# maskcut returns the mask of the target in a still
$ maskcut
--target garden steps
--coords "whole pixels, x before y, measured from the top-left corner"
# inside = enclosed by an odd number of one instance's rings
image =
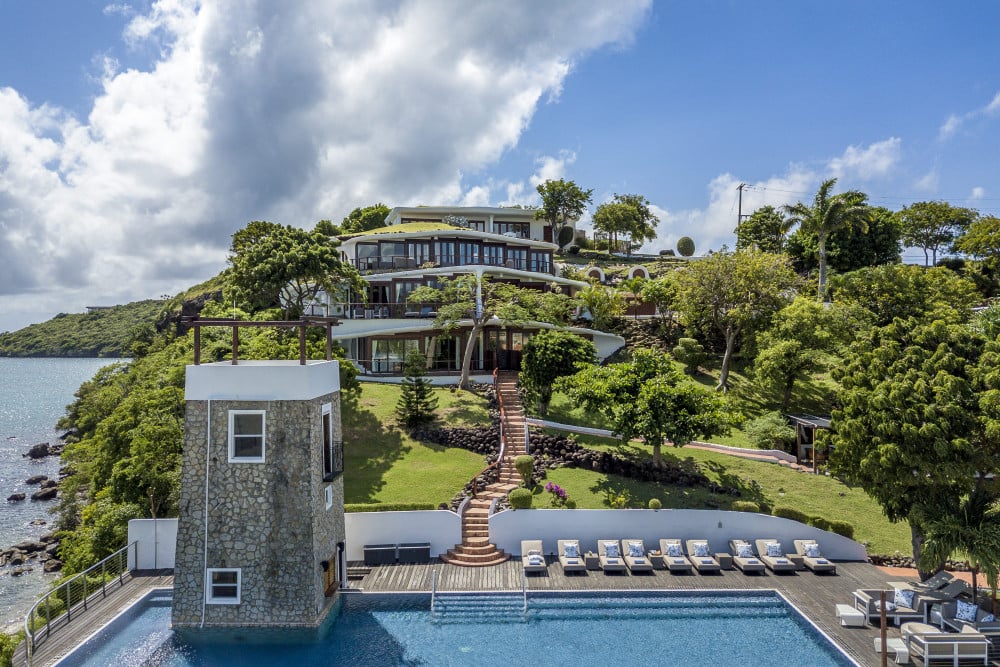
[[[517,388],[517,373],[501,373],[497,380],[497,390],[504,407],[504,455],[499,463],[497,481],[486,486],[469,502],[462,516],[462,541],[440,558],[445,562],[461,566],[478,567],[496,565],[507,561],[510,556],[489,541],[489,512],[494,500],[505,497],[512,490],[522,485],[522,479],[514,467],[515,457],[527,453],[524,434],[525,418]]]

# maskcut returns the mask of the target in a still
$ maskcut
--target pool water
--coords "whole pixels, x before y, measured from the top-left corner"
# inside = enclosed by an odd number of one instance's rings
[[[174,631],[170,629],[170,595],[162,592],[147,597],[58,664],[62,667],[76,665],[263,666],[285,665],[320,666],[458,665],[465,666],[505,664],[578,667],[582,664],[664,665],[761,664],[792,667],[849,665],[854,664],[775,593],[728,593],[531,594],[525,612],[521,594],[439,594],[431,613],[429,595],[344,594],[338,608],[320,633],[263,632],[250,629],[235,631]]]

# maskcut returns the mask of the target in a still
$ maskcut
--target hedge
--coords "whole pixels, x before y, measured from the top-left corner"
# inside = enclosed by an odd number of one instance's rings
[[[510,504],[513,509],[527,509],[532,506],[533,498],[531,490],[524,488],[518,488],[511,491],[509,495],[509,500]]]
[[[831,520],[829,530],[845,537],[852,539],[854,538],[854,526],[848,522],[840,520]]]
[[[738,500],[732,502],[731,508],[733,511],[746,512],[759,513],[761,510],[760,504],[752,501]]]
[[[784,506],[775,506],[772,512],[773,516],[794,520],[806,524],[808,523],[809,517],[803,512],[792,507]]]
[[[345,512],[352,513],[361,512],[411,511],[434,510],[439,507],[431,503],[353,503],[344,505]]]

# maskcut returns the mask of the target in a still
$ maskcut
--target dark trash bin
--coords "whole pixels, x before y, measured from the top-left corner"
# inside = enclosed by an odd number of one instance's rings
[[[392,544],[378,544],[376,545],[364,545],[363,549],[365,565],[374,565],[393,564],[396,560],[396,545]]]
[[[430,543],[404,543],[399,545],[399,562],[404,563],[429,563],[430,559]]]

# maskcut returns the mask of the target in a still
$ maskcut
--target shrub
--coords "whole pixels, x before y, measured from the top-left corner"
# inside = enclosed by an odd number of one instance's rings
[[[796,439],[795,429],[789,425],[780,412],[774,411],[765,414],[748,422],[744,430],[752,444],[758,449],[778,449],[786,452]]]
[[[648,503],[648,508],[654,510],[658,510],[662,508],[662,503],[659,499],[655,498],[651,498]]]
[[[0,665],[11,665],[15,649],[22,640],[24,636],[23,631],[13,635],[9,635],[4,633],[0,633]]]
[[[345,512],[351,513],[354,512],[374,512],[397,511],[409,511],[432,510],[439,508],[432,503],[353,503],[344,505]]]
[[[613,509],[624,509],[628,507],[631,501],[631,496],[629,490],[626,488],[622,488],[619,492],[612,488],[608,488],[605,492],[605,501],[608,506]]]
[[[685,365],[685,373],[692,375],[697,374],[699,365],[704,361],[706,356],[704,351],[704,347],[696,340],[691,338],[680,338],[676,347],[672,349],[672,354],[675,359]]]
[[[794,520],[806,524],[808,523],[809,519],[808,515],[794,508],[786,506],[775,506],[772,512],[773,516]]]
[[[534,458],[530,455],[520,455],[515,458],[514,463],[515,468],[520,475],[526,487],[531,485],[532,475],[534,468]]]
[[[576,255],[579,254],[580,250],[580,246],[575,244],[574,245],[570,245],[567,250],[568,254],[572,255]]]
[[[738,500],[732,502],[731,508],[733,511],[761,513],[761,508],[758,503],[751,501]]]
[[[573,242],[575,235],[575,229],[569,226],[563,226],[559,231],[556,239],[559,246],[563,247]]]
[[[551,494],[550,499],[550,507],[557,508],[565,507],[567,500],[567,495],[565,490],[557,484],[550,482],[545,485],[545,491]]]
[[[848,522],[840,520],[831,520],[829,523],[829,530],[850,539],[854,539],[854,526]]]
[[[577,508],[577,504],[576,500],[572,499],[567,499],[565,504],[565,508],[570,509],[575,509]]]
[[[831,524],[828,520],[822,517],[814,516],[816,517],[810,517],[808,523],[810,525],[819,529],[829,531]]]
[[[689,237],[680,237],[677,243],[677,250],[680,255],[684,257],[689,257],[693,255],[695,251],[695,242]]]
[[[531,508],[533,500],[532,492],[526,488],[519,488],[511,491],[509,495],[509,500],[510,504],[513,509],[527,509]]]

